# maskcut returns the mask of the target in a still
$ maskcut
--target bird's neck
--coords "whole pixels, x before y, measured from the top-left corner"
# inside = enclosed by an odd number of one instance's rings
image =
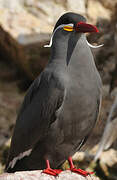
[[[86,42],[86,38],[83,34],[82,37],[79,33],[79,36],[75,36],[75,34],[73,34],[68,37],[65,37],[61,42],[61,39],[55,39],[51,48],[51,54],[50,63],[58,67],[59,67],[64,70],[66,67],[69,71],[69,69],[78,69],[83,67],[83,69],[87,66],[86,70],[88,71],[91,67],[95,67],[94,60],[93,62],[93,57],[91,51]]]
[[[59,34],[58,34],[54,36],[52,45],[51,50],[51,54],[50,63],[55,64],[57,64],[57,66],[67,67],[70,64],[71,58],[74,53],[74,49],[79,48],[77,47],[78,45],[78,41],[81,36],[81,34],[80,33],[76,35],[73,31],[73,33],[69,32],[71,33],[64,33],[64,35],[60,34],[60,37]]]
[[[62,42],[58,40],[55,44],[54,42],[51,48],[51,54],[50,63],[55,64],[57,64],[58,67],[60,65],[65,66],[67,65],[66,62],[67,54],[68,42],[66,39],[65,42]]]

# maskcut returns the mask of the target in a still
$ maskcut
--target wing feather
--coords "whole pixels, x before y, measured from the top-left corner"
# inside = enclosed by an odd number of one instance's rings
[[[43,139],[47,134],[48,130],[50,126],[56,119],[56,112],[61,106],[63,102],[64,94],[64,89],[58,79],[52,74],[43,73],[40,78],[37,78],[31,86],[28,91],[26,95],[16,122],[12,139],[11,144],[7,167],[9,163],[10,162],[21,153],[25,152],[33,147],[38,141]]]

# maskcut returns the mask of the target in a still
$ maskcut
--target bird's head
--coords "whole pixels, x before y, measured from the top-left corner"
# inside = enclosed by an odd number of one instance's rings
[[[99,32],[96,26],[89,24],[86,23],[86,19],[81,15],[75,13],[69,12],[67,13],[66,13],[59,18],[54,28],[52,36],[50,42],[50,44],[45,46],[46,47],[51,47],[53,38],[56,32],[61,29],[63,31],[65,31],[69,33],[71,32],[75,32],[76,34],[81,33],[79,34],[84,33],[90,33],[95,32],[95,33]],[[89,46],[94,47],[94,48],[102,46],[102,45],[97,46],[93,46],[91,45],[87,42]]]
[[[55,26],[54,31],[55,31],[57,27],[58,29],[58,27],[63,25],[63,29],[67,31],[75,31],[79,33],[95,32],[99,32],[96,26],[89,24],[86,23],[86,19],[81,15],[75,13],[69,12],[70,13],[66,13],[60,17]]]

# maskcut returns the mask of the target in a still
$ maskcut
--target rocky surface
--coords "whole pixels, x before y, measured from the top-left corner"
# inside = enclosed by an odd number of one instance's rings
[[[66,171],[64,171],[60,173],[56,178],[56,176],[52,176],[45,174],[42,173],[42,171],[33,171],[17,172],[13,174],[3,173],[5,174],[0,175],[0,180],[6,180],[10,179],[15,180],[27,180],[25,179],[32,180],[57,180],[55,179],[60,180],[67,180],[65,179],[70,180],[98,180],[100,179],[94,176],[89,176],[85,177],[75,173],[73,173],[68,170]]]

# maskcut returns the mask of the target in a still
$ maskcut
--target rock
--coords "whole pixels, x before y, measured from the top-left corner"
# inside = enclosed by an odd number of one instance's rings
[[[95,24],[98,18],[99,19],[101,17],[104,19],[110,19],[111,15],[111,11],[103,6],[101,2],[97,0],[93,1],[95,0],[88,0],[87,5],[87,14],[91,21],[92,21],[92,19]],[[103,13],[103,18],[102,16]]]
[[[20,34],[21,35],[30,35],[36,33],[50,33],[52,29],[52,26],[45,23],[45,21],[40,18],[36,18],[36,17],[29,13],[24,9],[23,8],[19,11],[18,12],[16,8],[15,11],[10,10],[5,8],[0,8],[0,21],[2,28],[6,31],[7,31],[16,41]]]
[[[2,27],[0,27],[0,49],[1,49],[0,53],[3,58],[4,55],[4,59],[6,59],[9,61],[13,61],[22,71],[26,73],[26,74],[30,79],[34,79],[35,77],[35,71],[37,72],[36,77],[42,70],[42,66],[44,67],[47,62],[48,58],[47,52],[50,50],[46,48],[43,48],[44,44],[48,42],[46,41],[49,40],[48,32],[52,29],[51,26],[48,26],[31,15],[24,11],[20,12],[13,12],[9,11],[6,9],[1,10],[0,22]],[[40,58],[43,53],[43,63]],[[36,62],[38,58],[38,62],[37,64],[33,66]],[[29,19],[29,21],[26,20]],[[22,12],[22,17],[21,15]],[[32,49],[31,47],[32,44]],[[29,52],[30,49],[30,54]],[[45,58],[46,55],[46,60]],[[36,66],[36,71],[35,69]]]
[[[116,3],[115,10],[114,12],[113,10],[112,21],[113,19],[112,23],[113,21],[114,31],[114,41],[115,43],[113,49],[114,49],[115,61],[115,67],[113,71],[111,71],[111,78],[110,87],[110,91],[111,91],[115,88],[117,87],[117,5]]]
[[[64,171],[59,174],[57,178],[55,177],[57,176],[52,176],[44,174],[43,174],[41,170],[39,172],[39,170],[37,171],[29,171],[15,172],[14,174],[10,173],[11,174],[5,173],[1,175],[0,176],[0,180],[5,180],[9,179],[16,180],[26,180],[24,179],[33,180],[31,179],[36,180],[56,180],[54,179],[61,180],[67,180],[65,179],[70,180],[99,180],[99,178],[93,176],[89,176],[85,177],[77,174],[75,173],[71,173],[71,171]]]
[[[58,0],[49,0],[51,1],[43,0],[39,0],[41,1],[35,0],[23,0],[26,8],[28,8],[29,11],[36,16],[42,19],[46,22],[52,25],[54,25],[55,24],[57,19],[64,13],[67,11],[71,11],[83,14],[87,13],[86,12],[85,4],[86,0],[79,0],[77,3],[77,0],[62,0],[64,1]],[[53,10],[54,7],[54,12]]]
[[[17,10],[21,10],[21,4],[22,0],[19,0],[15,1],[17,0],[12,0],[12,3],[9,3],[9,0],[0,0],[0,8],[6,8],[12,10],[10,11],[14,10],[12,11],[16,10],[19,11]]]
[[[102,153],[98,162],[96,166],[98,167],[96,167],[97,171],[97,174],[102,174],[100,175],[104,177],[104,179],[116,180],[117,178],[117,170],[116,172],[117,168],[117,151],[113,149],[111,149]]]
[[[76,12],[82,14],[82,15],[86,15],[86,10],[85,3],[86,5],[86,0],[78,0],[80,1],[74,0],[75,1],[71,0],[67,0],[67,10],[70,11]]]
[[[110,109],[110,111],[106,122],[106,126],[105,126],[103,134],[99,144],[99,147],[95,156],[95,162],[98,159],[103,150],[105,150],[109,149],[114,142],[117,138],[117,111],[116,113],[117,105],[117,96],[116,96],[114,101]]]
[[[102,3],[104,7],[113,11],[117,3],[117,0],[109,0],[103,1],[105,0],[100,0],[101,4]]]
[[[0,81],[0,147],[1,149],[9,137],[10,135],[11,137],[11,132],[13,128],[13,126],[15,122],[17,114],[17,111],[19,111],[19,108],[21,104],[22,100],[24,96],[25,95],[21,94],[17,91],[17,87],[15,83],[12,82],[8,83],[1,83]]]
[[[17,114],[20,108],[22,101],[23,101],[24,93],[20,93],[17,87],[16,81],[10,81],[5,82],[0,80],[0,174],[2,173],[4,169],[4,165],[6,162],[8,155],[8,151],[10,143],[10,140],[9,140],[12,134],[13,128],[16,120]]]
[[[117,151],[113,149],[110,149],[110,150],[103,152],[100,157],[100,163],[104,163],[109,167],[111,167],[117,164]]]
[[[95,20],[95,14],[94,16],[94,20],[92,17],[92,21],[94,21],[96,20],[96,25],[98,28],[100,33],[95,34],[95,37],[94,34],[89,34],[88,39],[90,43],[92,43],[96,42],[98,44],[104,44],[104,46],[100,48],[96,49],[92,49],[93,53],[94,53],[96,58],[95,59],[96,65],[100,73],[102,80],[105,85],[109,84],[110,86],[111,80],[111,73],[115,68],[116,65],[115,60],[115,48],[114,50],[115,44],[114,35],[115,31],[114,28],[114,24],[111,18],[111,15],[109,15],[109,18],[105,18],[103,15],[103,17],[98,15],[99,14],[106,14],[104,13],[98,12],[97,17]],[[97,7],[94,4],[95,8]],[[93,14],[92,12],[91,14]]]

